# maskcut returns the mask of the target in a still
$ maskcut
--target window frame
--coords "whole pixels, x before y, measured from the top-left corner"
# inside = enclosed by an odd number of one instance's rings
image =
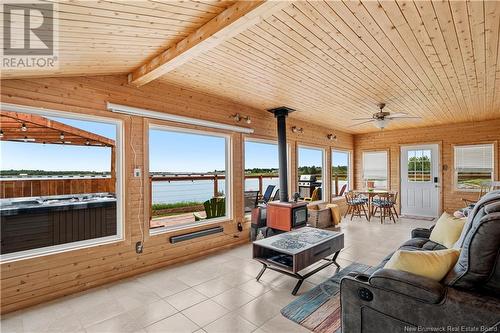
[[[362,173],[361,177],[364,184],[366,182],[365,173],[365,154],[370,153],[382,153],[386,154],[386,181],[387,185],[385,189],[386,190],[390,190],[391,186],[390,181],[390,154],[389,150],[386,150],[383,149],[379,150],[368,150],[362,151],[361,161],[362,163],[362,167],[361,169]]]
[[[149,231],[149,236],[159,235],[172,232],[189,229],[196,227],[204,226],[228,222],[233,219],[233,185],[232,158],[233,154],[232,149],[232,138],[231,134],[220,132],[201,129],[193,129],[188,127],[178,126],[151,121],[146,125],[147,133],[147,137],[145,141],[147,145],[147,151],[145,151],[145,158],[147,158],[147,169],[145,173],[145,177],[149,182],[150,162],[150,153],[149,144],[150,136],[149,134],[151,129],[179,133],[200,135],[225,138],[225,160],[226,176],[225,180],[226,206],[226,215],[221,217],[195,222],[183,225],[167,227],[167,226],[151,229],[149,224],[153,218],[148,212],[147,226]],[[150,212],[152,204],[152,193],[148,193],[150,198],[146,209]]]
[[[258,143],[276,145],[274,146],[278,147],[278,142],[271,139],[267,139],[256,137],[248,136],[243,137],[243,147],[242,154],[243,164],[242,162],[243,168],[243,176],[245,171],[246,157],[246,148],[245,144],[248,142]],[[287,191],[289,196],[291,196],[291,190],[292,186],[291,182],[292,178],[291,169],[291,147],[288,141],[287,144],[287,169],[288,187]],[[245,177],[243,177],[243,184],[242,186],[244,192],[245,190]],[[243,212],[245,216],[249,216],[252,214]],[[277,154],[276,158],[279,159],[279,157]],[[279,188],[279,183],[277,187]],[[244,207],[241,208],[244,210]],[[279,180],[279,174],[278,177]]]
[[[458,182],[457,159],[457,148],[471,147],[480,146],[491,146],[492,152],[492,166],[491,177],[490,181],[494,181],[497,173],[496,171],[498,166],[496,162],[497,149],[496,148],[496,142],[477,142],[479,143],[463,144],[459,144],[453,145],[453,190],[456,192],[481,192],[481,188],[473,189],[468,189],[458,188]]]
[[[116,200],[116,235],[109,236],[62,244],[21,251],[0,255],[1,262],[10,262],[34,258],[88,248],[109,244],[121,242],[125,240],[124,230],[125,210],[124,200],[125,164],[124,160],[125,152],[124,153],[125,128],[123,120],[117,118],[100,116],[91,114],[80,114],[66,111],[33,107],[20,105],[16,105],[15,112],[38,115],[45,117],[56,117],[82,121],[99,122],[108,124],[112,124],[116,126],[115,166],[116,184],[115,192]]]
[[[348,163],[347,178],[348,176],[347,182],[348,186],[347,187],[347,191],[352,190],[352,186],[353,174],[352,162],[353,154],[351,150],[344,149],[340,149],[334,147],[330,149],[331,159],[331,164],[330,168],[333,168],[334,158],[333,160],[334,152],[347,153],[348,155]],[[338,197],[333,197],[333,174],[332,171],[330,175],[331,181],[330,179],[331,187],[331,194],[332,200],[335,200],[342,197],[336,196]]]
[[[300,192],[298,187],[299,177],[299,168],[300,150],[301,148],[322,151],[322,165],[321,163],[322,169],[322,196],[321,200],[316,201],[312,201],[309,203],[321,203],[330,202],[331,199],[326,200],[325,198],[330,198],[331,194],[330,193],[330,189],[331,179],[327,182],[325,181],[330,173],[327,170],[328,166],[327,165],[327,157],[326,155],[327,151],[325,147],[318,146],[314,146],[305,144],[298,143],[296,151],[296,179],[294,184],[296,187],[298,192]]]

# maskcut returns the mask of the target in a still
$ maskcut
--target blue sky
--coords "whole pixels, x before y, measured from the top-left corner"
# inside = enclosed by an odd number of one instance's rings
[[[62,145],[0,141],[0,169],[4,170],[13,169],[34,169],[56,171],[97,171],[99,172],[110,171],[111,149],[104,147],[94,147]],[[116,126],[112,124],[50,117],[52,119],[91,132],[116,140]],[[26,135],[29,139],[29,123]]]
[[[221,137],[194,134],[190,133],[172,132],[161,130],[150,130],[149,139],[149,150],[150,164],[149,168],[151,172],[208,172],[212,172],[215,170],[225,170],[225,139]]]
[[[299,167],[310,166],[322,167],[323,161],[322,159],[323,151],[318,149],[314,149],[299,147],[298,152],[298,165]]]
[[[278,150],[277,145],[258,142],[246,141],[245,144],[245,169],[260,168],[278,168]]]
[[[335,151],[332,154],[332,166],[347,166],[348,164],[348,162],[349,156],[347,152],[343,152]]]
[[[206,172],[225,169],[225,139],[221,137],[157,130],[150,130],[150,171],[183,172]],[[9,169],[37,169],[55,171],[69,170],[84,171],[110,171],[110,164],[111,152],[109,148],[98,147],[74,146],[0,141],[0,168],[4,170]],[[245,142],[245,168],[278,168],[277,145],[250,141]],[[116,126],[113,124],[52,117],[51,119],[116,140]],[[299,166],[321,166],[321,151],[307,148],[299,148]],[[337,154],[333,164],[345,165],[347,155]],[[26,135],[29,137],[29,125]]]

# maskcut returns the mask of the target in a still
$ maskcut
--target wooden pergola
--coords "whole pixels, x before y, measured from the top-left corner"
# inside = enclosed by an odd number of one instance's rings
[[[82,146],[111,147],[111,177],[115,179],[115,141],[100,135],[77,128],[42,116],[6,111],[0,111],[0,140],[24,143],[55,144],[64,145]]]

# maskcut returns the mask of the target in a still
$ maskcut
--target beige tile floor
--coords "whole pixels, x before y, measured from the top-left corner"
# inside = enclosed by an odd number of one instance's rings
[[[165,268],[30,308],[2,316],[1,333],[14,332],[118,332],[122,333],[133,332],[228,332],[232,333],[241,332],[273,333],[280,332],[307,332],[309,331],[281,316],[279,310],[295,298],[290,293],[295,283],[295,279],[267,270],[259,283],[254,279],[262,266],[251,259],[251,244],[239,247],[185,263]],[[345,247],[337,259],[342,267],[354,261],[374,265],[408,238],[411,228],[431,226],[432,222],[399,218],[397,224],[387,223],[382,225],[377,221],[370,222],[356,218],[352,221],[343,221],[341,229],[345,235]],[[335,273],[333,265],[306,280],[298,294],[302,294]]]

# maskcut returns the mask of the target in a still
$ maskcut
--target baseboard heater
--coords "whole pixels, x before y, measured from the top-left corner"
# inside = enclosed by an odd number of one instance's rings
[[[172,244],[188,240],[200,237],[208,236],[209,235],[223,232],[224,230],[222,226],[217,226],[219,227],[215,227],[198,231],[193,232],[174,236],[170,237],[170,243],[173,243]]]

